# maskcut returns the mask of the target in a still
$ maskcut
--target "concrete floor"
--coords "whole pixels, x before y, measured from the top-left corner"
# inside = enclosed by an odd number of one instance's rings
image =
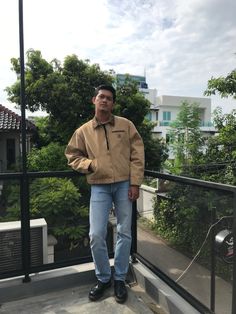
[[[138,313],[143,314],[164,313],[144,291],[139,285],[136,285],[131,288],[127,286],[128,292],[128,299],[125,304],[117,304],[113,295],[113,287],[106,291],[105,295],[103,296],[101,300],[94,302],[89,301],[88,296],[88,292],[92,285],[82,284],[76,287],[72,287],[65,289],[60,289],[56,291],[49,291],[43,294],[32,296],[34,295],[25,298],[13,301],[4,302],[1,304],[0,311],[1,314],[78,314],[87,314],[94,313],[105,314],[112,313],[127,314]],[[24,288],[23,284],[18,288],[22,289]]]
[[[90,314],[95,313],[102,314],[119,313],[130,314],[134,313],[141,314],[164,314],[168,313],[173,314],[201,314],[147,268],[141,263],[137,261],[135,264],[130,264],[130,267],[127,278],[128,300],[123,304],[119,304],[115,302],[113,287],[107,290],[101,300],[93,302],[88,299],[88,294],[90,289],[96,281],[94,271],[94,267],[92,263],[79,265],[53,270],[31,275],[31,282],[27,283],[22,282],[22,277],[0,280],[0,314]]]

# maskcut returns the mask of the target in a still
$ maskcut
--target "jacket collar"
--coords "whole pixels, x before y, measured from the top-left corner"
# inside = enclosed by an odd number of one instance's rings
[[[92,120],[92,125],[94,129],[98,127],[99,126],[103,125],[103,123],[99,122],[95,116],[94,117]],[[105,123],[105,125],[107,124],[111,124],[113,127],[115,124],[115,119],[114,115],[111,115],[110,119]]]

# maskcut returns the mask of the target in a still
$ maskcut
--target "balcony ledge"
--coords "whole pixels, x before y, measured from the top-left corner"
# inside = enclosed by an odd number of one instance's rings
[[[127,302],[124,304],[117,304],[113,296],[113,289],[108,290],[100,302],[90,302],[88,299],[88,292],[95,281],[93,263],[69,267],[57,270],[49,271],[32,275],[30,283],[22,283],[22,278],[15,278],[0,280],[0,293],[1,313],[5,314],[9,313],[14,314],[22,313],[27,314],[38,314],[47,312],[56,313],[63,310],[67,313],[121,313],[136,313],[149,314],[154,313],[158,314],[171,313],[187,313],[196,314],[200,313],[189,304],[159,278],[141,263],[139,262],[131,265],[132,270],[131,272],[137,281],[128,287],[129,295]]]

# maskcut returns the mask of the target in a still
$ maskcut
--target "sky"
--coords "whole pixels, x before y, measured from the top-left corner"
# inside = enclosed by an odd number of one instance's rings
[[[55,58],[63,62],[66,56],[76,54],[79,59],[89,59],[91,64],[98,63],[102,71],[111,69],[118,73],[127,73],[135,75],[146,75],[146,80],[150,88],[156,88],[158,95],[169,95],[203,97],[208,81],[211,77],[224,77],[236,67],[236,0],[85,0],[23,0],[24,16],[24,44],[25,52],[29,49],[40,50],[44,59],[50,61]],[[0,0],[0,36],[1,40],[0,61],[0,103],[8,108],[17,112],[14,108],[14,104],[9,103],[5,89],[16,81],[16,75],[11,69],[10,59],[14,57],[19,58],[19,39],[18,0]],[[236,108],[236,101],[231,98],[222,99],[218,96],[212,96],[212,112],[217,106],[221,106],[224,113],[230,113],[232,109]]]

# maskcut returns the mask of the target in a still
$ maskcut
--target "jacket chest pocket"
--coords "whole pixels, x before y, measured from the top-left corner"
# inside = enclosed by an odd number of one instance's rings
[[[115,146],[121,144],[128,144],[128,138],[127,134],[125,130],[114,130],[111,132],[112,136],[112,145]]]

